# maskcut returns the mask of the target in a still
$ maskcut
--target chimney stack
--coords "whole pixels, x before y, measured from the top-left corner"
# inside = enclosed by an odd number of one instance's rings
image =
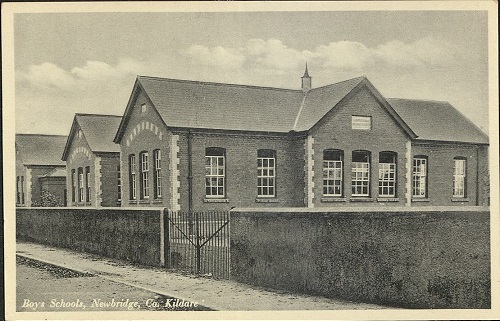
[[[311,89],[311,78],[308,73],[308,67],[306,62],[306,64],[305,71],[303,76],[301,77],[302,79],[302,90],[305,94],[306,93]]]

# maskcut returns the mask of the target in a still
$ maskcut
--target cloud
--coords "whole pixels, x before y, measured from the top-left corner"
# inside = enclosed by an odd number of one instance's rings
[[[47,62],[16,71],[16,131],[21,132],[41,132],[67,134],[74,113],[79,112],[122,115],[124,111],[137,75],[146,75],[162,77],[289,88],[299,88],[305,62],[309,63],[314,86],[320,86],[370,73],[371,80],[377,80],[386,85],[381,87],[389,92],[394,88],[393,96],[398,96],[401,91],[399,83],[394,80],[403,77],[413,77],[416,73],[428,75],[441,69],[435,66],[446,66],[450,71],[464,59],[452,44],[428,37],[411,42],[395,40],[372,46],[358,42],[345,40],[323,44],[309,50],[301,50],[291,47],[277,39],[251,39],[238,48],[232,47],[193,45],[179,51],[174,50],[151,55],[149,60],[123,58],[113,63],[98,61],[88,61],[81,65],[64,68],[51,62]],[[438,93],[431,91],[437,87],[425,77],[428,88],[423,90],[426,98],[434,99]]]
[[[96,61],[88,61],[82,66],[73,67],[69,72],[50,62],[46,62],[39,65],[32,65],[26,71],[20,70],[16,71],[16,81],[19,86],[24,87],[31,87],[43,91],[62,92],[70,92],[90,90],[103,90],[108,86],[122,83],[124,79],[134,77],[147,69],[145,65],[131,59],[120,59],[115,66],[102,62]]]
[[[16,131],[21,132],[40,132],[66,134],[69,129],[74,113],[100,113],[122,115],[137,74],[148,73],[149,65],[130,59],[121,59],[113,65],[98,61],[87,61],[83,66],[76,66],[66,70],[50,62],[46,62],[39,65],[33,65],[24,70],[16,70]]]
[[[415,41],[415,42],[407,44],[401,41],[395,40],[378,46],[375,50],[375,55],[379,57],[385,63],[398,66],[437,66],[448,65],[452,61],[461,58],[455,53],[459,51],[451,44],[446,42],[439,42],[435,39],[431,37],[427,37]]]
[[[219,67],[225,69],[235,69],[240,68],[245,58],[242,53],[235,49],[231,48],[225,48],[218,46],[213,48],[209,48],[204,46],[198,45],[192,45],[187,49],[186,53],[196,62],[200,64],[204,64]]]
[[[196,63],[230,69],[245,68],[277,73],[282,73],[292,69],[302,68],[306,61],[316,63],[325,68],[341,70],[355,70],[359,71],[376,66],[394,66],[415,67],[445,65],[449,64],[453,59],[457,59],[456,50],[450,43],[440,42],[431,37],[427,37],[408,43],[397,40],[392,40],[374,47],[369,47],[359,42],[345,40],[318,46],[311,51],[307,50],[299,50],[289,47],[279,40],[275,39],[251,39],[241,48],[230,48],[216,47],[212,48],[200,45],[193,45],[185,52]]]
[[[75,80],[68,72],[64,70],[52,63],[47,62],[40,65],[33,65],[29,67],[27,72],[21,72],[17,73],[17,82],[26,82],[35,87],[35,88],[46,89],[55,89],[66,90],[72,88],[75,84]]]

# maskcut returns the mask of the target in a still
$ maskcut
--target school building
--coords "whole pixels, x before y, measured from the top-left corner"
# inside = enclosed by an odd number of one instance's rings
[[[120,156],[121,185],[121,206],[160,206],[182,211],[225,210],[235,207],[410,206],[445,205],[488,205],[488,137],[447,102],[403,99],[385,99],[365,76],[325,86],[314,88],[306,67],[301,88],[297,90],[170,79],[138,76],[114,139]],[[78,170],[68,165],[68,171]]]
[[[52,135],[28,134],[15,134],[15,141],[16,163],[16,206],[64,206],[66,203],[66,197],[65,193],[66,183],[65,164],[60,157],[63,148],[67,138],[66,136]]]
[[[121,206],[121,199],[120,154],[120,147],[112,142],[121,119],[121,116],[77,113],[74,118],[70,132],[63,149],[59,153],[66,164],[65,183],[67,187],[68,206],[88,206],[92,207]]]

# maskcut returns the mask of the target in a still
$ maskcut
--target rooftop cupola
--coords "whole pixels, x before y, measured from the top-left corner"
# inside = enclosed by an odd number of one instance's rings
[[[308,67],[306,62],[306,64],[305,71],[303,76],[301,77],[302,79],[302,88],[303,92],[308,92],[311,88],[311,78],[308,73]]]

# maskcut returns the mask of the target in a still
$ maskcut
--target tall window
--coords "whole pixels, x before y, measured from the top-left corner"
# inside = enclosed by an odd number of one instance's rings
[[[258,197],[275,197],[276,189],[275,190],[276,176],[276,152],[273,150],[262,149],[257,151],[257,183],[258,189],[257,193]]]
[[[140,155],[140,173],[141,177],[140,184],[141,188],[140,193],[141,199],[148,199],[149,197],[149,161],[148,152],[141,152]]]
[[[328,196],[342,196],[343,190],[343,151],[339,150],[330,149],[328,150],[324,150],[323,155],[323,195]]]
[[[118,166],[116,167],[117,175],[117,200],[120,201],[121,199],[121,171],[120,166]]]
[[[75,169],[72,169],[71,172],[71,177],[72,195],[72,202],[74,203],[76,200],[76,176]]]
[[[83,173],[83,169],[84,168],[80,167],[78,169],[78,191],[79,199],[78,197],[79,202],[83,202],[84,200],[84,184]]]
[[[18,175],[16,178],[16,204],[20,204],[20,178]]]
[[[458,158],[454,158],[454,165],[453,186],[453,197],[466,197],[466,159],[457,157]]]
[[[379,152],[379,196],[384,197],[396,197],[396,170],[397,154],[393,152]]]
[[[369,191],[370,181],[370,151],[357,150],[352,152],[352,173],[351,177],[352,179],[352,196],[369,196],[370,190]]]
[[[161,173],[161,151],[158,149],[153,151],[154,163],[154,197],[157,199],[162,197]]]
[[[225,149],[221,148],[206,148],[205,164],[206,192],[206,197],[225,197]]]
[[[91,201],[90,197],[91,193],[91,189],[89,183],[90,185],[90,168],[91,167],[87,166],[85,168],[85,177],[86,195],[86,202],[90,202]]]
[[[136,174],[137,176],[136,169],[136,157],[133,153],[132,155],[129,155],[129,181],[130,195],[129,195],[131,200],[135,200],[137,197],[136,193],[137,189],[137,179]]]
[[[24,204],[25,202],[24,185],[24,176],[22,176],[20,177],[20,181],[21,187],[20,185],[21,191],[21,204]]]
[[[427,158],[424,156],[417,156],[413,158],[413,169],[412,196],[414,197],[423,198],[427,197]]]

